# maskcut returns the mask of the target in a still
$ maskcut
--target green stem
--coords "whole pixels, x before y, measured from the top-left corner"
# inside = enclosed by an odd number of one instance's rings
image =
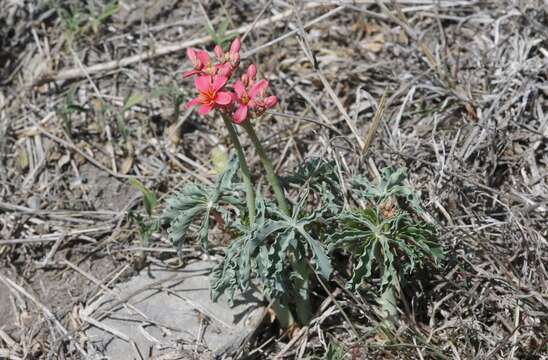
[[[248,134],[259,155],[264,168],[265,168],[267,174],[267,178],[270,183],[272,187],[277,201],[280,208],[286,215],[290,215],[289,207],[282,188],[276,175],[273,168],[272,163],[268,157],[250,121],[248,120],[243,123],[242,125]]]
[[[294,325],[295,321],[290,309],[288,305],[284,302],[277,299],[272,302],[272,309],[276,315],[276,319],[277,318],[280,325],[283,329],[287,329]]]
[[[312,317],[312,310],[310,300],[310,268],[304,260],[292,262],[292,268],[298,276],[295,277],[294,282],[295,290],[299,293],[295,296],[296,310],[296,315],[300,324],[305,325],[309,323]]]
[[[221,114],[223,119],[227,129],[228,129],[229,135],[233,144],[236,149],[240,167],[241,173],[244,183],[246,194],[246,199],[248,210],[249,216],[249,220],[250,224],[254,224],[256,216],[255,205],[255,198],[253,186],[250,173],[242,147],[235,129],[230,119],[226,114]]]
[[[396,303],[395,288],[392,286],[390,284],[380,296],[378,300],[381,305],[383,321],[388,327],[393,327],[396,323],[399,317],[398,309],[397,308]]]
[[[383,320],[382,323],[388,328],[393,328],[398,320],[399,318],[399,314],[396,301],[396,290],[394,284],[389,284],[380,295],[377,299],[378,304],[381,306],[381,315]],[[384,267],[384,258],[379,248],[377,247],[375,254],[377,262],[381,267],[381,278],[383,277],[385,272],[389,270]]]

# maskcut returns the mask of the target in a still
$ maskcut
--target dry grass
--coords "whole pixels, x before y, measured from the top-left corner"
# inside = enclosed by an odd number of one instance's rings
[[[136,225],[128,220],[128,211],[142,211],[140,194],[128,185],[127,177],[137,177],[163,199],[187,181],[211,181],[211,150],[230,147],[220,121],[174,110],[192,91],[179,73],[188,66],[182,50],[195,38],[194,46],[209,46],[204,16],[215,26],[225,19],[245,37],[244,52],[271,82],[281,105],[257,125],[275,159],[281,175],[312,155],[335,159],[345,174],[365,173],[373,177],[386,165],[408,166],[411,185],[422,193],[429,220],[437,224],[449,259],[441,272],[418,279],[414,287],[402,290],[403,320],[399,331],[378,336],[376,311],[366,295],[347,292],[342,273],[317,290],[320,307],[317,318],[290,339],[267,326],[245,347],[248,358],[303,358],[322,355],[330,342],[339,342],[352,359],[548,359],[548,220],[548,10],[542,0],[429,1],[425,0],[300,2],[296,1],[141,1],[133,10],[123,1],[114,16],[98,21],[104,1],[6,1],[0,2],[0,193],[0,358],[16,359],[85,358],[87,346],[84,334],[88,302],[142,266],[138,253],[146,252],[146,263],[178,263],[164,234],[155,234],[154,241],[143,250]],[[79,3],[79,24],[57,9]],[[385,91],[386,103],[377,128],[373,120]],[[187,259],[200,256],[199,246],[190,244],[185,250]],[[141,101],[124,110],[124,102],[132,95],[143,95]],[[173,346],[172,359],[193,357]],[[8,310],[17,319],[4,324]],[[258,159],[251,160],[257,170]]]

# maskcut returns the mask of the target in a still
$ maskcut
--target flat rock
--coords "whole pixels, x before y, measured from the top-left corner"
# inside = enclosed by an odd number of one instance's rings
[[[85,309],[83,320],[88,312],[92,326],[87,332],[91,352],[96,358],[121,360],[130,359],[139,359],[138,351],[143,358],[157,358],[165,348],[177,344],[179,349],[212,354],[236,344],[255,330],[264,312],[260,295],[252,292],[241,295],[235,299],[233,307],[229,306],[226,299],[222,298],[216,303],[211,302],[209,290],[209,273],[215,262],[199,261],[188,265],[183,269],[173,270],[157,267],[146,269],[125,283],[120,284],[113,290],[119,294],[115,297],[106,295]],[[120,298],[126,300],[126,305],[121,304]]]

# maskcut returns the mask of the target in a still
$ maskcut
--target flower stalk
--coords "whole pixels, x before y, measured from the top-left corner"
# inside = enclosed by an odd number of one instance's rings
[[[245,187],[247,208],[248,208],[249,223],[252,224],[255,222],[256,215],[255,202],[255,197],[254,190],[249,169],[247,163],[242,147],[235,129],[229,117],[225,114],[221,113],[223,120],[228,131],[232,142],[236,150],[238,158],[241,174]]]
[[[267,178],[274,192],[278,205],[284,214],[290,215],[289,207],[282,188],[276,175],[271,161],[268,157],[250,121],[246,121],[241,124],[246,131],[250,138],[259,156],[267,175]]]
[[[205,115],[216,109],[221,115],[235,149],[237,153],[241,176],[244,184],[250,225],[256,223],[256,208],[254,188],[244,153],[234,124],[242,126],[246,132],[259,156],[266,173],[267,179],[274,193],[280,212],[290,218],[290,208],[279,180],[275,173],[273,165],[255,131],[251,121],[260,117],[264,112],[277,104],[276,96],[268,96],[267,92],[269,85],[267,80],[257,80],[257,67],[252,63],[241,77],[229,82],[240,65],[240,39],[234,39],[227,53],[219,46],[215,47],[214,52],[217,62],[212,62],[207,52],[187,49],[187,56],[193,66],[192,70],[185,72],[183,77],[193,77],[198,96],[187,103],[187,107],[198,106],[198,114]],[[272,308],[283,328],[293,327],[296,323],[307,324],[311,317],[310,296],[310,274],[306,261],[292,253],[289,257],[289,263],[294,272],[293,287],[297,293],[290,296],[283,294],[272,299]]]

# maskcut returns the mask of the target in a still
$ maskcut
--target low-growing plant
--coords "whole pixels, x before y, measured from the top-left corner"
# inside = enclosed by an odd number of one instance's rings
[[[336,342],[332,340],[329,344],[325,353],[321,360],[348,360],[349,358],[346,354],[346,352],[343,346]]]
[[[76,113],[85,113],[89,110],[83,106],[79,104],[75,98],[77,87],[76,85],[72,85],[67,92],[64,101],[58,106],[57,111],[58,114],[62,120],[64,129],[68,137],[72,137],[73,128],[72,115]]]
[[[157,198],[154,192],[149,189],[138,180],[134,178],[130,178],[129,183],[130,181],[131,186],[140,191],[143,196],[143,203],[145,210],[145,217],[138,212],[129,210],[128,216],[131,220],[136,222],[139,228],[139,234],[142,247],[148,247],[153,234],[155,232],[159,230],[159,221],[154,215],[154,209],[158,202]],[[141,250],[137,252],[136,267],[140,269],[145,264],[145,252]]]
[[[198,96],[187,103],[187,107],[198,106],[199,115],[216,114],[222,118],[236,154],[230,161],[213,186],[193,183],[186,184],[176,196],[168,200],[163,218],[169,225],[168,233],[173,245],[180,247],[185,237],[192,232],[200,241],[203,247],[207,249],[212,218],[220,219],[224,229],[235,237],[225,251],[225,260],[213,270],[211,278],[211,296],[216,301],[224,293],[231,302],[236,292],[256,286],[270,302],[282,327],[287,328],[297,323],[306,324],[314,314],[310,296],[315,272],[328,280],[333,270],[328,250],[347,249],[358,261],[350,283],[354,289],[374,275],[375,265],[381,277],[381,292],[380,303],[388,317],[395,315],[395,290],[397,281],[421,264],[426,255],[438,260],[433,229],[415,222],[415,218],[401,206],[388,207],[387,201],[405,201],[410,207],[418,209],[419,203],[412,190],[402,185],[405,172],[386,173],[379,185],[374,186],[362,178],[353,179],[352,197],[371,203],[367,209],[346,209],[340,180],[334,163],[320,159],[313,159],[304,163],[295,173],[285,177],[285,183],[298,186],[301,190],[294,204],[287,202],[286,194],[267,154],[253,127],[253,122],[277,104],[277,97],[267,95],[269,83],[265,80],[257,80],[257,67],[252,63],[239,78],[234,77],[240,66],[240,40],[235,38],[226,52],[218,43],[214,49],[215,63],[206,51],[187,50],[187,56],[194,68],[182,74],[185,78],[193,77]],[[275,201],[253,184],[245,153],[239,140],[241,129],[247,134],[262,164]]]
[[[73,2],[67,1],[61,2],[53,1],[52,4],[63,23],[69,41],[73,40],[79,36],[87,33],[91,30],[94,34],[98,33],[101,26],[112,16],[119,10],[118,1],[111,1],[103,5],[99,5],[92,1],[82,5],[82,2]]]
[[[382,317],[392,324],[398,317],[396,302],[396,290],[399,283],[406,281],[409,275],[429,261],[437,266],[444,255],[438,243],[434,227],[418,221],[414,215],[422,210],[419,199],[415,192],[403,183],[406,178],[406,169],[393,170],[388,168],[383,170],[380,181],[376,186],[362,177],[355,177],[352,182],[352,193],[361,200],[369,202],[367,207],[343,211],[334,218],[337,230],[330,236],[330,249],[340,248],[348,250],[357,260],[349,285],[354,289],[370,279],[375,268],[380,276],[378,301],[383,311]]]

